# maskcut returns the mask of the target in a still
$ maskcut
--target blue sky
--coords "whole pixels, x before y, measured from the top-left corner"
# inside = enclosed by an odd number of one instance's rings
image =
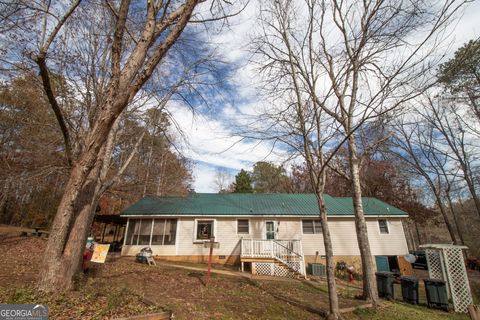
[[[193,173],[194,177],[194,188],[196,192],[217,192],[214,180],[217,168],[223,168],[233,176],[242,168],[250,170],[255,162],[265,160],[280,164],[287,158],[286,152],[280,149],[275,149],[273,153],[270,143],[258,143],[254,141],[240,141],[239,137],[234,136],[234,130],[231,120],[243,113],[250,114],[263,103],[259,98],[255,88],[258,83],[258,75],[253,65],[248,63],[250,54],[247,49],[250,42],[251,31],[255,29],[256,14],[258,10],[256,2],[251,2],[245,11],[240,15],[230,20],[230,27],[222,32],[209,38],[212,43],[218,45],[219,52],[234,71],[229,81],[230,91],[228,95],[220,92],[211,95],[211,108],[199,108],[200,111],[194,117],[187,107],[179,103],[173,103],[170,107],[170,111],[185,135],[187,143],[180,143],[180,151],[194,163]],[[478,19],[480,12],[480,1],[469,4],[464,11],[463,15],[456,23],[452,24],[450,38],[451,44],[448,48],[447,59],[453,56],[454,51],[465,42],[480,35],[480,23]],[[215,98],[215,94],[221,95]]]

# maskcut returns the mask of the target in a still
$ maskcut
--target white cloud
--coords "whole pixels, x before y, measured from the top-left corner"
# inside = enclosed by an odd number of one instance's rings
[[[250,169],[255,162],[263,160],[271,161],[278,164],[286,159],[286,152],[277,149],[272,153],[271,144],[242,140],[234,135],[232,122],[241,123],[243,115],[254,115],[266,102],[262,101],[256,89],[259,78],[254,66],[248,62],[250,55],[248,49],[251,42],[251,37],[257,28],[256,21],[259,6],[258,2],[251,2],[246,10],[239,15],[228,20],[231,25],[218,34],[209,37],[210,41],[217,46],[225,60],[232,65],[237,67],[234,77],[230,80],[235,89],[235,95],[228,98],[223,108],[217,108],[218,114],[200,114],[193,116],[190,110],[181,104],[175,103],[170,104],[169,109],[173,117],[185,135],[185,139],[188,143],[182,143],[180,149],[184,155],[194,161],[194,187],[197,192],[216,192],[214,181],[216,168],[221,167],[228,169],[233,174],[243,168]],[[465,42],[478,36],[479,27],[477,14],[480,9],[480,2],[474,2],[466,10],[460,22],[452,26],[453,45],[447,57],[451,57],[454,51]]]
[[[214,193],[217,191],[213,182],[215,175],[215,168],[209,165],[199,164],[195,164],[194,171],[194,182],[193,186],[196,192],[210,193]]]
[[[454,39],[454,49],[460,47],[466,42],[470,40],[477,39],[480,33],[480,25],[478,15],[480,11],[480,1],[472,1],[469,5],[465,7],[463,14],[456,24],[452,26],[452,31]]]
[[[279,163],[287,156],[281,150],[277,150],[272,154],[272,145],[266,142],[248,141],[234,135],[231,127],[225,118],[220,117],[216,119],[214,116],[202,115],[196,115],[192,113],[190,109],[181,104],[171,103],[168,108],[173,118],[181,130],[183,135],[182,139],[178,139],[178,146],[183,155],[194,161],[195,165],[193,171],[195,179],[194,187],[197,192],[216,192],[215,187],[213,183],[215,171],[217,167],[225,168],[230,171],[237,172],[241,169],[245,169],[250,170],[255,162],[265,160]],[[236,114],[234,108],[227,108],[226,113],[232,116]]]

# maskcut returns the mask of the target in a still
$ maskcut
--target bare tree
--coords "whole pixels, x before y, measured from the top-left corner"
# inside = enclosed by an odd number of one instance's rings
[[[478,189],[475,180],[475,165],[479,159],[477,155],[480,148],[480,144],[476,143],[477,139],[476,132],[470,130],[468,114],[468,110],[461,104],[457,104],[449,99],[443,99],[441,96],[434,98],[430,95],[422,110],[420,112],[425,120],[438,132],[441,137],[441,141],[450,152],[451,158],[458,166],[463,174],[463,179],[475,204],[477,213],[480,217],[480,198],[478,194]]]
[[[442,31],[453,15],[463,3],[448,0],[434,6],[420,1],[401,2],[389,1],[373,1],[355,2],[306,0],[303,5],[291,0],[274,1],[278,9],[274,16],[288,18],[283,29],[267,21],[266,27],[270,33],[264,38],[274,47],[271,52],[260,51],[266,58],[264,63],[278,75],[273,85],[280,85],[283,80],[281,76],[295,76],[297,90],[308,95],[311,101],[336,123],[340,139],[346,141],[349,154],[349,168],[345,175],[350,177],[358,243],[362,260],[363,286],[363,295],[375,305],[379,303],[365,219],[363,211],[360,170],[361,160],[358,145],[359,137],[357,131],[362,125],[396,109],[399,105],[416,97],[432,82],[431,67],[437,62],[427,58],[439,47]],[[274,64],[282,66],[287,63],[293,66],[289,69],[274,68]]]
[[[71,171],[53,223],[43,262],[43,271],[39,288],[48,291],[59,291],[71,288],[73,279],[81,264],[81,254],[93,216],[97,192],[101,187],[97,182],[104,179],[113,145],[112,131],[115,127],[121,113],[130,105],[134,105],[141,95],[154,91],[152,85],[156,74],[163,83],[167,83],[170,78],[166,76],[175,60],[173,55],[177,43],[187,46],[189,37],[194,38],[193,27],[186,31],[187,25],[194,22],[212,21],[225,18],[225,2],[212,0],[207,6],[200,6],[199,0],[188,0],[181,2],[148,1],[144,4],[123,0],[115,3],[111,1],[81,4],[79,0],[74,0],[67,6],[49,1],[21,7],[35,18],[25,24],[17,23],[20,28],[28,24],[27,33],[37,46],[26,45],[26,52],[38,67],[46,95],[62,131],[67,161]],[[58,81],[61,86],[74,88],[70,95],[61,96],[55,88]],[[86,123],[86,126],[74,126],[68,116],[80,116],[76,124]],[[9,21],[14,21],[10,14]]]
[[[447,202],[449,211],[453,217],[460,244],[465,246],[464,236],[463,238],[463,233],[460,227],[459,214],[458,210],[455,207],[454,202],[452,198],[453,188],[455,187],[458,177],[458,170],[455,170],[455,172],[448,172],[445,166],[441,166],[437,168],[439,168],[444,180],[444,197]]]
[[[435,202],[444,220],[453,243],[457,243],[454,226],[448,216],[443,200],[443,196],[445,188],[443,177],[443,173],[440,168],[446,166],[448,161],[448,155],[439,151],[436,147],[435,133],[432,127],[427,123],[421,121],[421,118],[410,115],[411,121],[405,122],[402,118],[398,119],[393,129],[395,133],[391,140],[394,147],[392,150],[395,156],[403,160],[412,170],[416,174],[420,176],[424,179],[434,196]]]
[[[232,175],[224,168],[218,168],[215,173],[214,182],[213,182],[218,191],[218,193],[223,193],[228,192],[228,190],[232,180]]]
[[[272,1],[262,9],[261,19],[263,27],[263,31],[255,41],[255,49],[260,60],[261,71],[265,81],[264,91],[272,100],[271,108],[262,111],[260,116],[249,127],[254,129],[253,137],[266,140],[271,140],[285,144],[294,156],[299,155],[304,159],[308,174],[311,188],[316,196],[319,210],[319,217],[322,225],[323,243],[325,250],[328,291],[329,297],[329,319],[340,319],[338,298],[336,286],[332,241],[329,229],[327,211],[324,195],[324,190],[326,182],[326,169],[330,158],[324,153],[327,143],[335,143],[336,129],[334,124],[325,117],[325,113],[316,100],[312,99],[305,89],[305,77],[314,79],[318,76],[314,73],[309,73],[299,67],[301,62],[313,69],[317,65],[311,54],[314,45],[311,36],[300,46],[296,41],[292,24],[296,22],[293,3],[289,1]],[[314,18],[313,6],[309,5],[309,14],[305,34],[312,35]],[[249,132],[243,135],[253,135]]]

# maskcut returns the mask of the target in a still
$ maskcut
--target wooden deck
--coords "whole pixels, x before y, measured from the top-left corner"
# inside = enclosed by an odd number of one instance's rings
[[[241,244],[241,260],[242,272],[244,269],[244,263],[247,262],[252,263],[252,272],[256,264],[265,266],[265,264],[272,264],[272,269],[274,271],[273,264],[277,265],[277,269],[280,266],[300,275],[306,276],[304,257],[302,248],[302,244],[300,240],[284,240],[276,239],[268,240],[242,239]]]

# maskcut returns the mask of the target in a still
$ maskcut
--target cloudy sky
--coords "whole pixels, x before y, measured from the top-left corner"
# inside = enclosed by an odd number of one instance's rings
[[[214,36],[210,40],[218,45],[221,54],[226,62],[236,67],[234,76],[230,80],[232,85],[235,89],[235,94],[229,97],[222,97],[223,105],[213,112],[192,114],[188,108],[180,104],[174,104],[170,106],[170,111],[176,122],[183,132],[188,143],[181,143],[180,149],[183,155],[193,161],[194,188],[196,192],[218,192],[214,181],[216,171],[220,169],[231,173],[231,179],[242,168],[250,170],[255,162],[265,160],[280,163],[287,158],[282,150],[276,149],[272,150],[272,146],[266,143],[242,140],[235,136],[230,120],[240,114],[251,113],[260,103],[256,90],[258,76],[253,66],[248,63],[249,57],[248,47],[256,21],[256,1],[252,1],[242,14],[230,20],[230,27],[219,34]],[[465,42],[480,35],[480,23],[478,18],[480,11],[480,0],[469,5],[464,11],[458,22],[452,25],[450,39],[451,43],[447,57],[451,57],[456,49]]]

